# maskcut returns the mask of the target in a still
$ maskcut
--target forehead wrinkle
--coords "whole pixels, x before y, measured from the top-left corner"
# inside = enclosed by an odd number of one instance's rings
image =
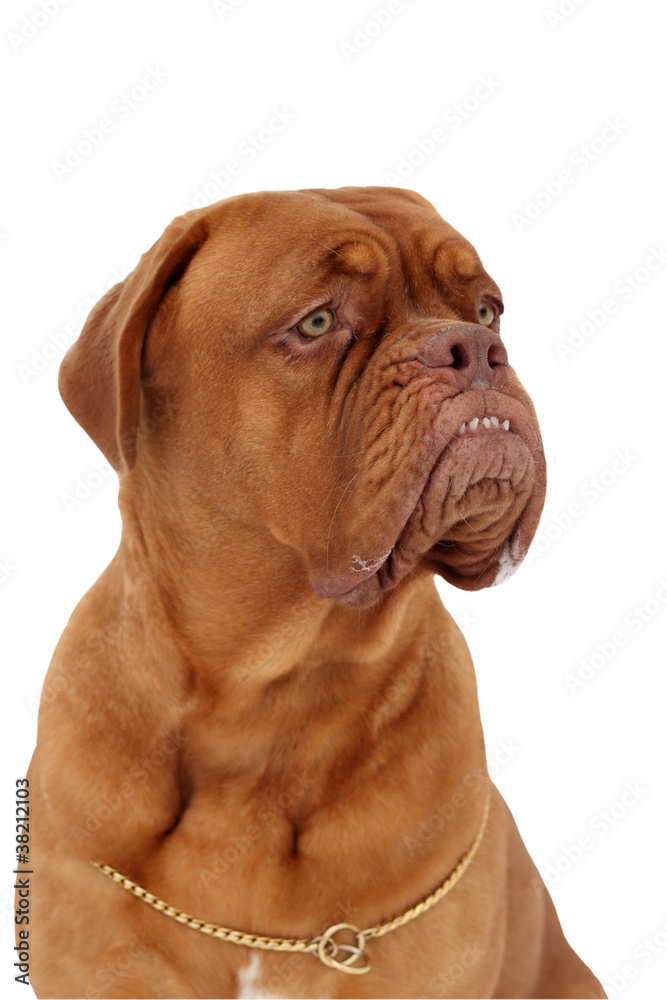
[[[393,270],[392,252],[395,248],[389,246],[390,240],[383,240],[374,232],[348,232],[341,235],[337,233],[329,245],[325,246],[326,258],[333,267],[347,275],[354,275],[364,278],[372,278],[385,276]]]
[[[472,245],[460,237],[443,239],[433,247],[429,257],[430,270],[435,279],[440,282],[451,280],[453,276],[460,281],[469,282],[481,277],[484,273],[480,258]]]
[[[428,312],[430,293],[438,290],[433,287],[433,276],[431,266],[431,254],[424,248],[425,239],[429,234],[421,228],[414,228],[408,233],[408,238],[402,243],[396,239],[396,249],[401,271],[401,284],[405,303],[411,311],[417,314]],[[428,278],[428,285],[424,284],[424,275]]]

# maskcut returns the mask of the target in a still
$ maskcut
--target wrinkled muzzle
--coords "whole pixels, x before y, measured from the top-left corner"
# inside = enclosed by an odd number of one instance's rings
[[[375,368],[383,373],[384,385],[368,385],[368,391],[375,394],[377,413],[366,414],[366,437],[370,439],[343,518],[330,524],[326,557],[328,572],[311,574],[311,585],[320,596],[359,606],[374,603],[383,591],[390,589],[419,568],[428,568],[461,589],[472,590],[503,582],[523,560],[536,530],[545,497],[546,470],[539,428],[530,399],[508,364],[506,351],[498,334],[475,324],[451,324],[424,335],[392,364],[379,360]]]

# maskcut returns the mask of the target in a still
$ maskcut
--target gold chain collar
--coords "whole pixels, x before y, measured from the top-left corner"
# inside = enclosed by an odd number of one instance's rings
[[[448,894],[455,886],[471,863],[481,843],[487,824],[490,806],[490,792],[487,793],[481,825],[473,843],[444,882],[429,896],[413,907],[393,919],[363,930],[347,923],[339,923],[331,926],[321,935],[308,939],[289,939],[256,935],[201,921],[170,906],[110,866],[94,861],[89,862],[106,876],[139,898],[143,902],[180,923],[208,935],[236,944],[264,950],[308,953],[316,955],[325,965],[350,974],[364,974],[370,970],[370,963],[364,947],[368,939],[382,936],[414,919],[427,911]],[[333,938],[341,931],[351,931],[356,937],[356,945],[337,942]],[[348,957],[343,960],[336,958],[339,952],[347,952]]]

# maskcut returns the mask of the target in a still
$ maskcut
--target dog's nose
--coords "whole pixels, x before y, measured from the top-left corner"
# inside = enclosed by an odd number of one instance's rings
[[[428,368],[445,368],[458,372],[457,382],[462,382],[460,389],[469,388],[473,383],[478,382],[497,389],[502,388],[506,377],[508,362],[508,356],[499,334],[485,326],[465,323],[449,325],[428,336],[415,359]]]

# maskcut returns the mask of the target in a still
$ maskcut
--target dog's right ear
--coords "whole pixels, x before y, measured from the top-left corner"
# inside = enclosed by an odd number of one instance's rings
[[[142,256],[138,265],[126,279],[109,290],[91,311],[79,337],[66,354],[60,369],[59,380],[60,393],[70,412],[98,446],[118,473],[129,471],[134,466],[141,397],[141,360],[144,338],[161,300],[173,283],[180,278],[208,235],[207,209],[190,212],[175,219],[155,244]]]

